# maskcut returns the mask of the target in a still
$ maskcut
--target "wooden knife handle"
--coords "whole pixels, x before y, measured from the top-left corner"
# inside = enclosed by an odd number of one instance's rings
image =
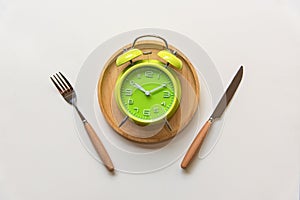
[[[184,169],[188,166],[200,148],[207,134],[210,127],[211,127],[212,121],[210,120],[208,120],[201,129],[193,141],[184,157],[184,158],[181,164],[181,167]]]
[[[101,159],[106,167],[109,171],[114,171],[114,167],[110,157],[101,141],[100,140],[96,133],[90,124],[86,121],[84,123],[85,130],[86,130],[93,145]]]

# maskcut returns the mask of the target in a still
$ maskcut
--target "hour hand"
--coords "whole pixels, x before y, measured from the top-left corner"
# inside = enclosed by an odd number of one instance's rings
[[[132,85],[141,91],[145,93],[146,96],[149,96],[150,94],[150,92],[146,90],[140,85],[138,83],[132,82]]]

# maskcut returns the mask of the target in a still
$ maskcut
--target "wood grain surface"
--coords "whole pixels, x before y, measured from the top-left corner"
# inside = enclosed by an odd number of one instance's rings
[[[117,67],[115,63],[118,55],[122,54],[123,49],[132,46],[130,44],[118,50],[108,61],[105,65],[98,82],[98,102],[102,112],[108,124],[120,135],[132,141],[142,143],[155,143],[167,140],[173,137],[177,134],[184,128],[185,128],[190,121],[197,110],[200,98],[200,85],[196,70],[185,55],[177,49],[169,45],[170,50],[176,50],[177,54],[176,54],[181,60],[183,64],[182,70],[173,69],[177,74],[181,83],[182,96],[179,107],[173,116],[168,121],[172,129],[171,131],[165,124],[165,122],[158,124],[154,124],[147,126],[139,126],[129,119],[121,128],[119,125],[125,116],[119,109],[114,98],[114,89],[118,77],[129,64],[124,64],[123,66]],[[162,61],[157,55],[159,51],[164,49],[163,43],[156,41],[141,41],[134,46],[144,52],[153,52],[150,54],[141,56],[136,60],[147,59],[154,59]]]
[[[92,127],[88,122],[84,122],[84,126],[87,132],[92,143],[98,154],[103,162],[103,163],[109,171],[114,171],[114,166],[112,162],[110,157],[101,141]]]
[[[203,126],[192,143],[184,157],[184,158],[181,164],[181,167],[184,169],[189,166],[190,163],[198,152],[201,147],[206,136],[212,124],[212,123],[209,119]]]

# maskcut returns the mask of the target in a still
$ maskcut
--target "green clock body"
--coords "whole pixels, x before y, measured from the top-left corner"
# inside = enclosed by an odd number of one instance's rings
[[[164,63],[156,60],[143,60],[135,63],[126,69],[124,71],[118,78],[115,89],[115,95],[116,101],[121,111],[130,118],[137,124],[144,125],[161,121],[161,120],[170,118],[175,112],[179,105],[181,97],[181,87],[180,82],[176,74],[172,71],[166,68]]]

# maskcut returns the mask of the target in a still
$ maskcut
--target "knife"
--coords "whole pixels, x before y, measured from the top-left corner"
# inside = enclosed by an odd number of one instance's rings
[[[208,120],[201,129],[193,141],[184,157],[184,158],[181,164],[181,168],[185,169],[190,163],[194,157],[196,153],[200,149],[203,142],[211,126],[215,120],[220,118],[228,105],[229,104],[239,85],[241,81],[243,74],[243,66],[241,66],[232,81],[223,95],[215,109],[212,114]]]

